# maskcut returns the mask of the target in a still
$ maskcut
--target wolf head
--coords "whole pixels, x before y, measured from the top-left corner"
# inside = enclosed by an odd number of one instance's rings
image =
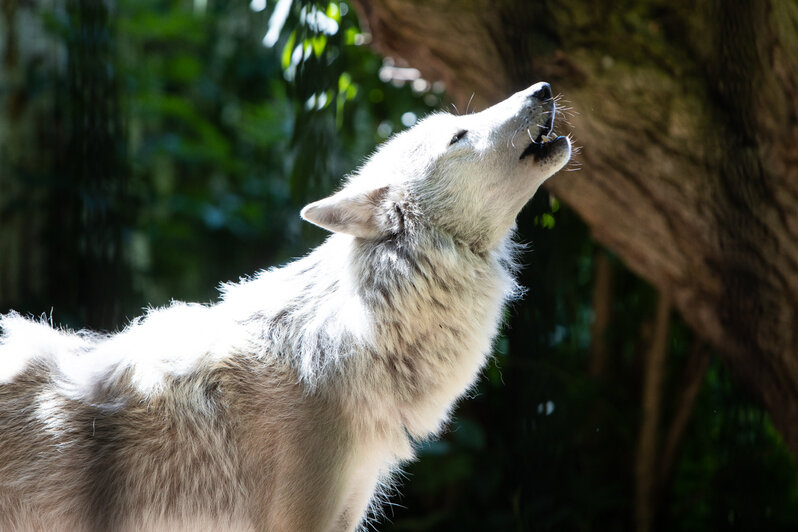
[[[571,156],[570,139],[561,136],[550,140],[556,109],[549,84],[540,82],[479,113],[457,116],[446,113],[433,114],[383,144],[358,171],[349,177],[344,187],[334,195],[308,205],[300,213],[305,220],[334,232],[349,234],[362,239],[380,240],[415,229],[429,229],[442,231],[474,248],[486,250],[498,245],[512,228],[517,214],[545,180],[564,166]]]

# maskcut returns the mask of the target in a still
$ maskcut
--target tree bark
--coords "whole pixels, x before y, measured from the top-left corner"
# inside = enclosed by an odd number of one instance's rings
[[[442,79],[461,109],[472,95],[477,109],[541,79],[551,82],[577,112],[557,130],[572,133],[581,150],[581,171],[559,173],[546,186],[581,215],[598,239],[669,298],[692,328],[716,348],[728,365],[758,393],[793,452],[798,455],[798,320],[798,6],[794,2],[747,0],[695,4],[684,0],[646,0],[622,2],[571,0],[532,2],[525,0],[356,0],[356,5],[378,51],[418,69],[430,80]]]

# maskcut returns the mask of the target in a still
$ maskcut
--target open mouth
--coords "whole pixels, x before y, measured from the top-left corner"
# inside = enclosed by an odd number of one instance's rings
[[[551,152],[564,144],[567,144],[567,139],[563,136],[550,136],[553,130],[554,114],[553,109],[547,121],[544,125],[539,127],[538,134],[536,138],[527,146],[521,154],[519,160],[522,160],[528,156],[532,155],[535,161],[539,161],[548,157]]]

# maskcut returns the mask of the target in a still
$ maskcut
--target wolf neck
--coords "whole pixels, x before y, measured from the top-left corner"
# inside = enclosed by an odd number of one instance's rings
[[[279,294],[261,294],[268,307],[257,310],[265,350],[277,356],[288,356],[300,379],[312,389],[320,387],[325,380],[342,378],[333,385],[338,389],[354,386],[350,391],[365,400],[375,393],[397,398],[401,402],[431,411],[423,420],[404,420],[410,433],[419,436],[436,431],[451,405],[474,381],[488,354],[500,319],[503,302],[517,290],[510,271],[509,240],[499,250],[478,254],[444,236],[439,235],[413,244],[399,240],[373,244],[342,235],[334,235],[310,255],[282,269],[264,272],[264,286],[279,286]]]
[[[510,271],[509,237],[502,248],[484,253],[475,253],[466,245],[457,243],[445,235],[439,234],[422,241],[410,243],[400,240],[384,243],[380,247],[364,246],[353,254],[353,263],[363,268],[359,274],[363,280],[361,297],[374,315],[374,329],[372,361],[362,372],[374,375],[398,399],[405,429],[414,437],[423,437],[439,430],[455,401],[472,385],[485,362],[498,327],[505,301],[518,291]]]

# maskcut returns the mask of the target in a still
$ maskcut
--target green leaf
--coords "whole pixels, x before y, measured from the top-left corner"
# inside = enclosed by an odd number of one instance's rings
[[[291,58],[293,53],[294,47],[296,40],[296,30],[293,30],[290,35],[282,51],[281,58],[281,65],[283,70],[287,70],[291,64]]]
[[[341,14],[340,9],[337,1],[332,1],[328,3],[326,11],[326,15],[340,24],[341,18]]]
[[[327,37],[324,35],[318,35],[310,39],[310,44],[316,57],[321,57],[325,49],[327,42]]]

